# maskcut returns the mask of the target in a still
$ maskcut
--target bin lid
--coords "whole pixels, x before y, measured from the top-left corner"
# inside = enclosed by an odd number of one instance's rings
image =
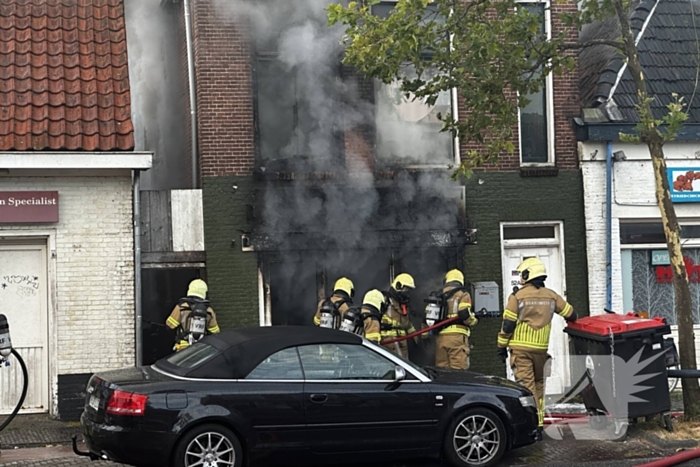
[[[636,317],[632,312],[625,315],[619,314],[606,314],[581,318],[572,323],[569,323],[565,330],[569,329],[590,334],[602,336],[609,336],[611,329],[613,334],[619,334],[627,332],[640,331],[648,329],[653,329],[667,326],[663,318],[656,317],[652,319],[647,319]]]

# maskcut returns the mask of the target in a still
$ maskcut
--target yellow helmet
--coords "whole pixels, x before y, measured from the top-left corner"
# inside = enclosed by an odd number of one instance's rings
[[[395,290],[399,290],[405,288],[415,289],[415,283],[413,278],[410,274],[402,273],[397,276],[393,282],[392,286]]]
[[[523,260],[517,268],[517,270],[520,274],[521,278],[521,283],[526,283],[536,278],[541,277],[546,277],[546,270],[545,266],[542,261],[538,258],[533,257]]]
[[[459,282],[462,285],[464,285],[464,277],[462,272],[456,269],[454,269],[446,273],[445,279],[445,283],[455,282]]]
[[[380,291],[376,289],[368,291],[365,295],[363,299],[363,305],[370,305],[375,307],[379,312],[382,308],[382,305],[384,301],[384,294]]]
[[[355,296],[354,295],[354,285],[352,281],[345,277],[342,277],[336,281],[333,291],[343,291],[351,297]]]
[[[206,295],[208,291],[207,285],[204,281],[200,279],[196,279],[191,282],[188,289],[187,296],[194,296],[198,297],[202,299],[206,299]]]

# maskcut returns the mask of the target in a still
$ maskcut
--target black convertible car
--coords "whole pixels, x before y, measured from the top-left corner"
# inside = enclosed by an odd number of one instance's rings
[[[456,466],[492,466],[506,450],[534,443],[538,420],[533,396],[521,386],[505,379],[460,371],[442,371],[418,367],[355,335],[314,327],[277,326],[235,330],[209,336],[190,347],[146,367],[117,370],[93,375],[88,385],[85,408],[80,421],[88,452],[80,452],[73,442],[77,454],[140,466],[233,467],[278,464],[328,464],[390,461],[419,457],[434,458],[443,457]]]

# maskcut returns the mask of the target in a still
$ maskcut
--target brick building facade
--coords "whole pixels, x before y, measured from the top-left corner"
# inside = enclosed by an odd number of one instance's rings
[[[394,275],[405,271],[415,275],[419,287],[412,299],[414,308],[421,312],[426,292],[439,288],[447,268],[460,267],[471,282],[496,282],[501,306],[511,289],[512,262],[528,255],[544,256],[552,267],[552,280],[582,314],[587,314],[586,258],[582,190],[572,118],[579,114],[577,73],[552,78],[541,100],[545,113],[526,115],[528,122],[543,131],[544,159],[531,150],[533,162],[524,161],[519,152],[501,157],[499,165],[484,168],[464,183],[450,183],[446,166],[454,160],[453,148],[428,152],[438,163],[398,156],[393,148],[401,146],[377,118],[383,90],[344,67],[330,68],[352,93],[338,97],[339,141],[328,143],[330,166],[303,158],[271,159],[265,155],[276,136],[266,132],[264,82],[270,60],[286,61],[282,52],[267,53],[267,44],[250,21],[210,0],[197,0],[192,5],[196,75],[199,156],[204,202],[204,215],[210,297],[223,328],[263,324],[310,324],[317,298],[330,292],[333,280],[345,274],[355,281],[359,298],[371,287],[386,289]],[[473,333],[472,368],[482,372],[504,374],[504,369],[495,356],[496,336],[501,319],[485,318]],[[308,58],[294,52],[298,47],[284,47],[302,70]],[[449,148],[451,144],[435,131],[434,147]],[[573,3],[552,5],[555,11],[577,8]],[[550,23],[553,35],[563,26],[555,19]],[[299,105],[296,116],[314,112]],[[403,133],[408,139],[413,129],[425,130],[415,125]],[[306,84],[296,75],[297,90]],[[416,358],[430,362],[428,354]],[[338,116],[322,114],[329,120]]]

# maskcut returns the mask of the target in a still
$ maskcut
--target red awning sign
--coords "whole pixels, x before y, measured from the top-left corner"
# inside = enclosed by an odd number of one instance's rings
[[[0,191],[0,224],[25,223],[56,223],[59,221],[58,204],[58,191]]]

